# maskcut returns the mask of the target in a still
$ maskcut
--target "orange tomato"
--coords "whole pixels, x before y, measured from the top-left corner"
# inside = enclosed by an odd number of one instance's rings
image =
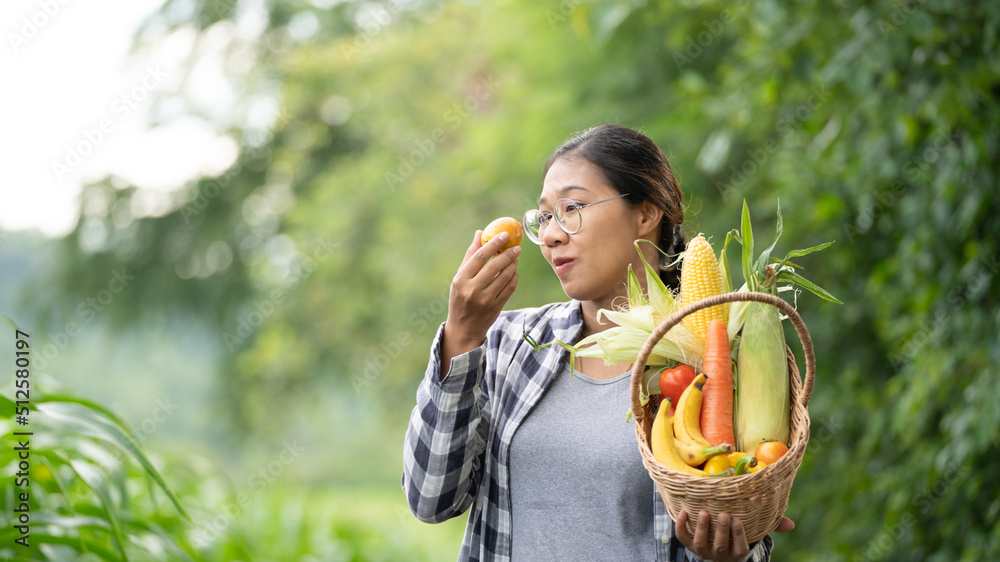
[[[502,232],[507,232],[510,238],[498,252],[498,254],[510,248],[520,245],[523,235],[523,230],[521,225],[516,219],[509,217],[501,217],[491,222],[483,231],[481,238],[481,243],[485,245],[490,240]]]
[[[768,465],[772,464],[782,457],[788,450],[788,448],[784,443],[776,441],[768,441],[760,444],[753,455],[760,461]]]

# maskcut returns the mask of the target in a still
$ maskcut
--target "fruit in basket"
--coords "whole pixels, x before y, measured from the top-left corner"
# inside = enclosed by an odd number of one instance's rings
[[[664,369],[660,375],[659,380],[659,387],[661,392],[661,396],[667,396],[672,399],[672,403],[676,406],[679,402],[680,397],[697,375],[693,367],[686,365],[677,365],[676,367]]]
[[[481,236],[481,243],[485,244],[494,237],[503,232],[509,233],[509,240],[497,251],[500,253],[516,246],[520,245],[523,235],[523,230],[521,225],[516,219],[509,217],[501,217],[488,224]]]
[[[767,464],[772,464],[781,458],[788,451],[788,447],[783,442],[773,441],[769,441],[760,444],[753,455],[759,460]]]
[[[719,474],[731,469],[726,455],[718,455],[710,458],[705,464],[704,471],[709,474]]]
[[[704,471],[691,467],[684,463],[675,445],[671,430],[668,413],[671,401],[669,398],[664,398],[661,402],[652,424],[650,440],[650,448],[655,459],[662,464],[673,470],[696,476],[707,476]]]
[[[706,341],[703,368],[708,380],[704,386],[700,423],[702,434],[713,445],[720,445],[724,443],[737,444],[733,426],[733,379],[728,332],[724,320],[714,319],[709,323]]]
[[[674,419],[674,431],[677,439],[690,444],[707,448],[713,446],[702,434],[700,426],[703,393],[702,390],[707,378],[703,372],[696,377],[682,394],[678,404]]]
[[[710,244],[703,235],[700,234],[687,244],[681,267],[680,297],[682,306],[686,306],[704,298],[724,293],[724,285],[719,263]],[[724,304],[710,307],[694,312],[684,317],[680,323],[698,337],[705,338],[709,322],[713,319],[727,320],[728,314],[728,306]]]
[[[739,459],[734,467],[736,475],[740,475],[745,474],[749,471],[749,469],[756,466],[758,462],[754,456],[746,455]]]
[[[732,450],[732,446],[727,444],[706,448],[699,445],[693,445],[675,438],[675,445],[683,461],[690,466],[697,467],[703,464],[710,458],[722,455],[728,455]]]
[[[729,454],[728,457],[731,466],[735,467],[737,463],[742,457],[747,456],[752,456],[751,454],[746,452],[740,451],[736,451]]]

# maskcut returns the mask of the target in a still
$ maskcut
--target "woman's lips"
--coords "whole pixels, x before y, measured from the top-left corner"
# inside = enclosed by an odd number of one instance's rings
[[[568,258],[554,258],[552,262],[553,267],[557,275],[560,275],[565,272],[575,264],[576,259]]]

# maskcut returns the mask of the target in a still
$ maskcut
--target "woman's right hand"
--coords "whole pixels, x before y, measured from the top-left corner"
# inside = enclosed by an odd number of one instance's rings
[[[515,290],[518,278],[517,261],[522,249],[518,246],[509,249],[491,259],[510,237],[505,231],[481,245],[482,231],[477,231],[473,242],[468,249],[450,287],[448,315],[445,324],[441,354],[441,378],[443,379],[450,368],[451,359],[480,346],[485,338],[488,331]]]

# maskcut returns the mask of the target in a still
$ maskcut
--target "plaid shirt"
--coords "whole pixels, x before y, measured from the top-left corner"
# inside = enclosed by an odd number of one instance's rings
[[[542,396],[566,359],[567,352],[556,344],[536,352],[522,337],[524,329],[538,342],[577,342],[583,326],[578,300],[538,308],[503,312],[481,347],[453,359],[446,379],[440,380],[441,325],[434,340],[426,373],[417,391],[417,404],[412,413],[405,440],[402,484],[411,510],[421,522],[438,523],[460,515],[472,506],[459,556],[460,561],[509,561],[511,552],[510,445],[515,431]],[[661,496],[653,492],[655,541],[658,561],[687,561],[700,560],[681,545]],[[767,535],[744,560],[769,561],[773,541]]]

